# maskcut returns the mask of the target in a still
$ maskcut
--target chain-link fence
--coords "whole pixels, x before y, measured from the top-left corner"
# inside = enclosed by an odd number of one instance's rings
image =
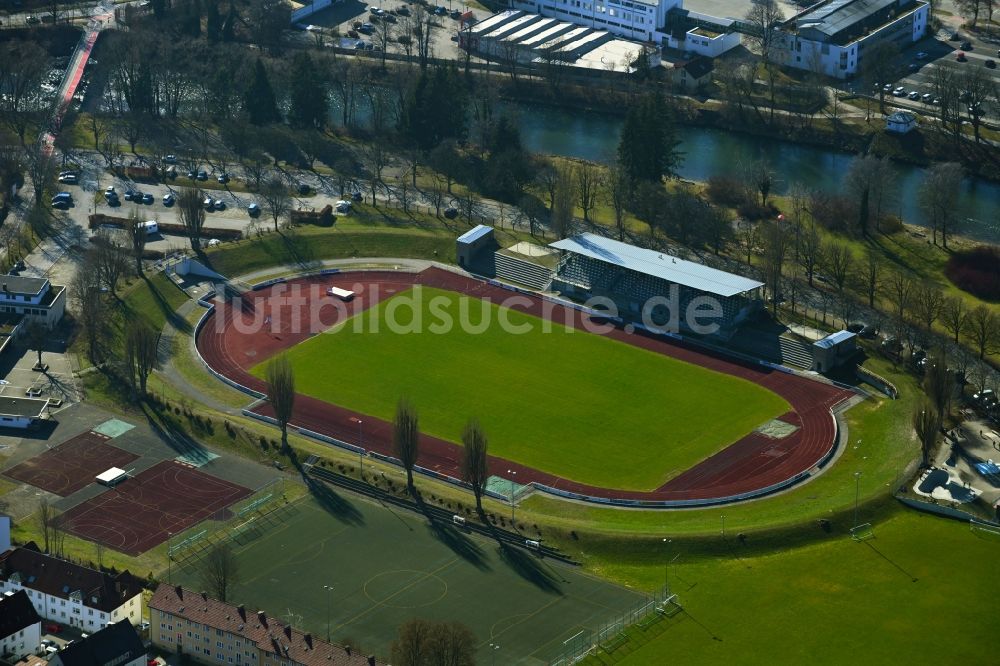
[[[683,609],[676,595],[670,593],[669,588],[665,587],[655,594],[640,601],[616,615],[595,630],[583,630],[563,642],[558,653],[549,662],[550,666],[568,666],[576,663],[598,650],[612,652],[628,641],[627,630],[634,626],[646,627],[660,620],[674,615]]]

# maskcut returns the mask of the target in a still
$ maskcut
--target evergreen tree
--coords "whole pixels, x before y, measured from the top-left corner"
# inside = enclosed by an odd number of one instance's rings
[[[630,183],[634,184],[642,181],[657,182],[663,178],[675,176],[683,156],[677,149],[676,129],[672,116],[666,108],[662,97],[654,92],[641,97],[636,104],[630,108],[625,120],[618,149],[619,162],[627,175]]]
[[[207,0],[206,15],[206,36],[209,41],[214,42],[219,40],[221,31],[221,24],[222,20],[219,11],[217,0]]]
[[[233,42],[235,35],[235,25],[237,20],[237,16],[234,4],[230,1],[226,17],[222,25],[221,34],[222,40],[226,42]]]
[[[448,139],[459,140],[465,138],[467,126],[466,117],[467,100],[465,91],[454,67],[439,67],[430,72],[426,70],[422,71],[407,96],[401,116],[400,131],[422,150],[426,152]]]
[[[265,125],[278,122],[282,119],[278,110],[275,96],[266,71],[261,60],[258,58],[255,64],[251,81],[245,93],[244,100],[244,106],[251,124],[258,125]]]
[[[296,127],[307,127],[321,129],[325,126],[326,122],[328,106],[323,78],[307,52],[299,51],[293,59],[289,80],[290,88],[290,99],[289,120],[290,124]]]

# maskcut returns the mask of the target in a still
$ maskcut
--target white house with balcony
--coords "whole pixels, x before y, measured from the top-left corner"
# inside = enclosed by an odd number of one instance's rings
[[[10,275],[0,275],[0,313],[11,315],[22,315],[26,318],[38,318],[49,328],[59,323],[65,313],[66,287],[52,285],[48,279]]]
[[[82,566],[42,553],[33,542],[24,546],[13,548],[0,555],[0,593],[25,591],[38,614],[46,620],[92,632],[102,629],[110,623],[126,620],[135,626],[142,622],[142,599],[143,581],[128,572],[111,573]]]

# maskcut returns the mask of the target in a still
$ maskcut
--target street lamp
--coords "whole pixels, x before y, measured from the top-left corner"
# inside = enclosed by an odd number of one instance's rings
[[[510,476],[511,491],[510,496],[511,516],[511,520],[513,524],[514,518],[514,505],[515,483],[516,471],[508,469],[507,471]]]
[[[351,417],[350,421],[358,423],[359,435],[359,457],[360,473],[362,480],[364,479],[363,470],[363,457],[364,453],[363,436],[363,420],[356,417]]]
[[[329,644],[330,640],[330,594],[333,589],[333,585],[324,585],[323,589],[327,591],[326,598],[327,603],[326,604],[326,639]]]
[[[669,580],[668,576],[669,558],[669,547],[673,540],[667,538],[663,538],[663,542],[665,545],[665,595],[669,595]]]
[[[854,527],[857,527],[858,523],[859,502],[860,490],[860,480],[862,473],[861,471],[856,471],[854,474],[856,481],[856,495],[854,517]]]
[[[725,537],[725,516],[723,513],[720,518],[721,518],[721,535],[724,540]]]
[[[168,532],[167,549],[168,567],[168,584],[172,584],[172,563],[171,546],[170,542],[172,537],[172,532]]]
[[[492,666],[495,666],[496,661],[496,651],[500,649],[500,644],[490,643],[489,646],[491,650],[491,662]]]

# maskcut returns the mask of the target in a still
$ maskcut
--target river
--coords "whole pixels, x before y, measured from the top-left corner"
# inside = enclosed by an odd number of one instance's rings
[[[680,149],[685,155],[678,175],[689,180],[704,181],[715,175],[739,175],[747,162],[763,157],[771,164],[776,176],[775,193],[783,194],[796,183],[810,189],[839,190],[853,155],[845,152],[715,129],[684,126],[681,133]],[[620,117],[593,112],[569,111],[557,108],[521,104],[516,107],[524,147],[533,152],[578,158],[599,162],[609,162],[614,160],[622,124]],[[967,178],[963,183],[959,204],[961,223],[957,232],[968,237],[993,243],[1000,243],[1000,185],[976,178]],[[906,223],[927,226],[918,202],[917,194],[924,178],[924,168],[894,162],[897,175],[899,196],[893,207]]]

